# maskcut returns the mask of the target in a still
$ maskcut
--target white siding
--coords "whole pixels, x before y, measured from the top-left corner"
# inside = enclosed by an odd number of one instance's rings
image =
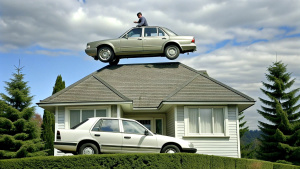
[[[190,142],[193,143],[195,148],[197,148],[197,153],[202,154],[214,155],[219,156],[236,157],[236,158],[240,157],[238,147],[238,143],[239,139],[238,138],[237,123],[236,106],[228,106],[228,123],[227,125],[229,133],[229,138],[227,137],[214,137],[216,138],[210,137],[183,137],[184,135],[184,107],[182,106],[177,106],[177,138],[181,138]]]
[[[177,138],[181,138],[183,137],[185,133],[184,134],[185,130],[184,117],[184,106],[177,106],[177,115],[176,122],[177,126],[175,127],[177,127],[176,136]]]
[[[166,135],[169,136],[175,137],[175,113],[174,109],[172,109],[165,115],[167,115],[166,122]]]
[[[58,123],[57,121],[58,125],[58,129],[65,129],[65,107],[58,107]]]

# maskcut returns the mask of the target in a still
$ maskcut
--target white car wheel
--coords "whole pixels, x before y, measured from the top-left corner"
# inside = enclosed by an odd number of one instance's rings
[[[86,143],[82,145],[79,150],[79,154],[87,155],[98,154],[98,149],[94,144],[90,143]]]
[[[179,153],[180,151],[180,150],[177,146],[173,145],[169,145],[165,146],[162,150],[161,153]]]

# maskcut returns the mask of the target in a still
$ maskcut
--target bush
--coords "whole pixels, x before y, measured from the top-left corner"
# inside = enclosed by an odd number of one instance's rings
[[[125,168],[159,168],[157,169],[173,168],[177,169],[181,168],[194,169],[192,168],[211,169],[216,169],[214,168],[223,169],[245,168],[266,169],[270,168],[281,169],[300,169],[299,166],[288,165],[284,164],[274,163],[264,161],[243,159],[224,157],[212,156],[208,155],[192,154],[188,154],[180,153],[178,154],[123,154],[93,155],[87,156],[89,155],[66,156],[58,157],[38,157],[15,159],[4,160],[0,160],[0,169],[5,168]]]

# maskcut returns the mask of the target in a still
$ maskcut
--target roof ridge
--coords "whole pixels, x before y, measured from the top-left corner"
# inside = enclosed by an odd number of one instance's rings
[[[206,75],[200,72],[195,69],[188,66],[184,64],[180,63],[179,65],[180,65],[204,77],[220,85],[237,94],[249,100],[250,101],[255,101],[254,99],[241,92],[240,92],[237,90],[221,82]]]
[[[196,77],[200,76],[201,75],[197,74],[196,75],[192,77],[192,78],[187,81],[186,81],[183,83],[176,89],[172,92],[164,99],[161,101],[166,101],[176,94],[180,91],[186,86],[193,81]]]
[[[132,100],[128,98],[113,87],[102,79],[103,78],[97,77],[99,76],[92,75],[93,77],[104,85],[117,95],[123,99],[123,100],[128,101],[132,101]]]

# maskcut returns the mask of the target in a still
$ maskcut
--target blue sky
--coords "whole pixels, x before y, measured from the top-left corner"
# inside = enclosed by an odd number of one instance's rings
[[[56,77],[61,74],[67,87],[89,74],[108,64],[95,61],[83,52],[87,42],[103,39],[119,37],[123,32],[136,25],[132,22],[137,20],[136,13],[141,11],[148,21],[149,25],[159,25],[169,28],[179,34],[196,36],[197,51],[188,55],[181,55],[176,60],[196,69],[206,70],[210,76],[248,95],[257,101],[254,106],[245,111],[246,119],[251,129],[257,129],[257,120],[263,120],[256,110],[261,107],[257,97],[264,97],[259,90],[262,81],[266,81],[264,75],[268,66],[277,60],[281,60],[288,65],[288,70],[296,80],[294,87],[300,87],[300,73],[299,69],[300,57],[300,9],[300,1],[292,0],[283,1],[263,0],[227,1],[214,0],[192,1],[149,1],[145,0],[133,1],[104,1],[88,0],[81,1],[71,0],[60,1],[58,0],[44,1],[30,0],[26,1],[8,0],[1,0],[0,5],[0,93],[5,93],[4,86],[4,81],[9,81],[20,59],[25,79],[31,88],[31,94],[34,95],[33,106],[38,106],[34,104],[51,95]],[[171,62],[167,58],[160,57],[152,58],[122,59],[119,64],[163,62]],[[36,111],[40,114],[44,113],[41,108],[36,107]]]

